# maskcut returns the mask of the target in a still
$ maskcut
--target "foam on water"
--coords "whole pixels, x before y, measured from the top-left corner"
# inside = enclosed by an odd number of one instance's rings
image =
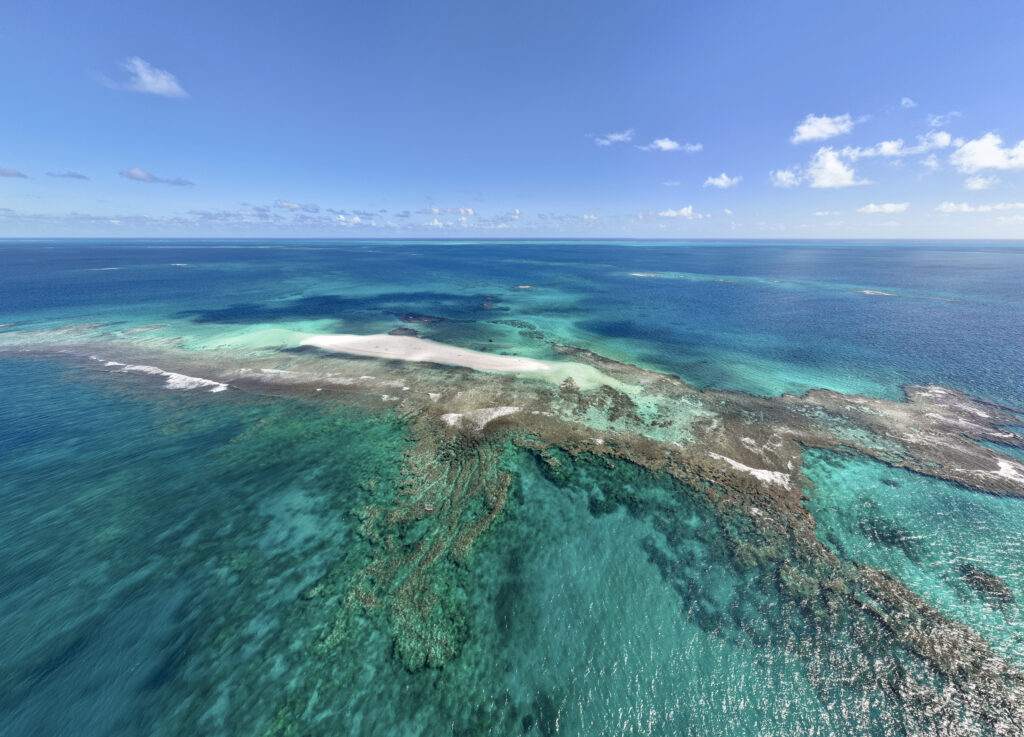
[[[209,388],[209,392],[220,392],[228,389],[228,385],[224,383],[168,371],[153,366],[133,364],[126,364],[114,361],[108,361],[92,356],[94,360],[101,361],[105,367],[114,368],[122,372],[161,376],[166,379],[165,385],[168,389],[185,391],[194,389]]]
[[[778,592],[779,571],[739,567],[720,543],[728,524],[678,486],[624,464],[511,452],[508,469],[513,479],[504,515],[447,583],[467,611],[463,650],[441,670],[406,671],[379,610],[344,615],[347,585],[369,560],[366,509],[394,492],[399,461],[411,442],[393,416],[403,390],[369,357],[362,378],[387,405],[375,414],[223,390],[252,378],[290,383],[306,335],[341,332],[368,335],[401,329],[466,350],[511,354],[556,366],[552,380],[592,388],[608,382],[601,372],[568,366],[552,344],[576,346],[683,376],[697,385],[775,394],[819,387],[899,398],[904,383],[940,383],[1021,407],[1024,249],[658,246],[628,249],[609,244],[235,244],[172,244],[58,245],[42,257],[33,244],[2,244],[3,346],[16,346],[24,332],[47,331],[56,348],[77,338],[117,335],[133,346],[173,347],[196,361],[100,361],[111,372],[75,371],[21,357],[0,365],[0,722],[11,735],[488,734],[655,735],[897,734],[907,730],[898,708],[842,678],[859,645],[839,632],[820,653],[809,651],[814,619]],[[1010,662],[1024,668],[1020,604],[1024,599],[1023,505],[1017,500],[983,495],[851,455],[806,451],[818,540],[848,559],[889,571],[945,615],[970,625]],[[721,466],[785,489],[796,477],[759,468],[758,447],[748,438]],[[453,425],[478,430],[522,410],[500,400],[474,406],[468,394],[466,408],[444,416]],[[206,355],[236,358],[237,376],[193,370]],[[325,393],[354,383],[316,362]],[[349,639],[326,649],[322,642],[345,615]],[[623,386],[642,414],[658,410],[642,390]],[[432,404],[461,390],[455,381],[422,397]],[[712,421],[697,408],[678,407],[695,422]],[[400,532],[415,541],[423,525],[411,524]],[[629,273],[687,275],[682,278],[636,278]],[[1015,471],[1004,462],[990,470],[1007,478]],[[321,357],[306,353],[304,371]]]

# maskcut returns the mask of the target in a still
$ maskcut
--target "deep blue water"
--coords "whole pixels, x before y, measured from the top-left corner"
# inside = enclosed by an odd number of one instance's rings
[[[488,319],[529,319],[558,336],[678,375],[698,385],[775,394],[821,386],[897,397],[901,385],[934,382],[1007,403],[1024,404],[1019,368],[1024,355],[1024,246],[897,244],[647,244],[639,246],[577,242],[440,244],[436,243],[132,242],[128,244],[0,242],[2,321],[107,318],[230,324],[344,318],[350,327],[374,327],[403,313],[433,314],[456,322],[434,326],[433,337],[455,341],[482,339]],[[712,277],[708,279],[630,277],[635,272]],[[896,297],[860,294],[856,290],[890,292]],[[480,307],[490,297],[491,310]]]
[[[355,734],[654,734],[658,735],[899,734],[889,720],[859,709],[859,695],[813,679],[791,645],[777,646],[770,629],[795,616],[715,547],[712,521],[670,494],[661,479],[582,466],[557,486],[526,456],[519,459],[514,505],[478,550],[468,591],[469,635],[460,659],[440,672],[407,673],[392,656],[388,638],[370,623],[347,648],[326,659],[309,646],[336,613],[336,602],[305,602],[301,594],[328,570],[347,570],[366,490],[390,478],[406,442],[397,418],[241,393],[171,392],[141,376],[86,371],[46,357],[0,356],[0,602],[0,733],[14,735]],[[414,325],[427,337],[470,347],[509,335],[498,320],[525,320],[553,339],[673,373],[697,385],[772,394],[818,387],[896,397],[905,384],[939,383],[1024,409],[1024,246],[980,244],[622,244],[600,243],[49,242],[0,242],[0,330],[16,331],[113,320],[129,327],[170,323],[178,334],[201,336],[258,325],[334,321],[346,332],[380,332],[412,314],[446,318]],[[892,572],[936,608],[973,626],[1011,662],[1024,664],[1024,633],[1014,611],[998,609],[966,586],[955,571],[966,558],[996,573],[1024,602],[1024,557],[1019,549],[1024,506],[860,459],[812,452],[806,457],[821,540],[845,556]],[[623,509],[592,514],[592,500],[601,488],[628,488],[640,498],[668,499],[682,525],[669,540],[657,521]],[[677,581],[669,586],[662,551],[671,549]],[[544,352],[544,342],[523,340],[522,352]],[[906,544],[879,546],[880,531]]]

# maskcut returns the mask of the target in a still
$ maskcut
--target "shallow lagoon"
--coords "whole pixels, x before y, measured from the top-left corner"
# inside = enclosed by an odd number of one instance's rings
[[[506,513],[481,542],[463,576],[468,633],[460,655],[443,668],[408,673],[394,656],[384,626],[369,613],[342,649],[326,652],[316,646],[339,603],[316,596],[316,582],[330,569],[341,577],[357,571],[367,555],[357,532],[359,509],[395,480],[395,460],[408,444],[399,417],[241,391],[170,391],[155,377],[66,367],[57,360],[0,360],[0,385],[10,399],[0,409],[0,539],[5,540],[0,648],[5,668],[0,715],[13,734],[309,734],[698,734],[911,732],[808,662],[795,640],[804,616],[750,571],[740,571],[716,544],[715,519],[666,481],[625,467],[579,461],[557,477],[532,454],[514,450],[507,460],[515,476]],[[268,329],[380,333],[404,324],[439,342],[548,359],[544,336],[675,374],[695,384],[771,395],[818,386],[898,398],[902,384],[932,380],[1020,407],[1020,366],[1024,257],[1017,249],[689,246],[369,244],[194,248],[144,244],[61,245],[47,253],[5,243],[4,315],[15,329],[123,320],[124,329],[168,325],[133,336],[140,341],[183,335],[190,351],[218,345],[245,352],[265,347],[245,337]],[[1018,602],[1024,591],[1016,549],[1023,516],[1019,500],[991,497],[859,458],[812,452],[806,458],[818,538],[848,558],[890,571],[939,610],[976,628],[998,651],[1020,666],[1022,627],[1014,609],[961,564],[967,560],[1002,580]],[[640,271],[711,278],[630,277]],[[409,314],[443,317],[439,322],[405,322]],[[893,292],[896,298],[861,294],[859,289]]]

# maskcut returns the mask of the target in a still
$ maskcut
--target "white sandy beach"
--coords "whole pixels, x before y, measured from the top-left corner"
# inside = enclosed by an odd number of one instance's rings
[[[401,360],[427,362],[466,367],[483,371],[546,371],[551,368],[547,364],[528,358],[490,354],[451,346],[415,337],[380,334],[370,335],[325,334],[308,337],[300,344],[318,347],[326,350],[358,355]]]

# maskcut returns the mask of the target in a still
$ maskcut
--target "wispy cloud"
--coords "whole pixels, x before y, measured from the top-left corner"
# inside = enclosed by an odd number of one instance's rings
[[[907,156],[923,154],[933,150],[947,148],[952,145],[964,143],[961,139],[954,140],[948,132],[942,131],[931,131],[926,134],[917,136],[918,142],[916,146],[905,146],[903,139],[884,141],[868,148],[854,147],[845,147],[839,153],[844,157],[854,162],[859,158],[882,157],[890,157],[899,158]]]
[[[795,128],[791,141],[793,143],[798,143],[806,141],[823,140],[848,133],[852,130],[855,124],[850,115],[846,114],[832,117],[826,116],[817,116],[813,114],[808,114],[804,121]]]
[[[856,210],[861,213],[874,214],[893,214],[906,212],[909,207],[909,203],[887,203],[879,204],[871,203]]]
[[[958,111],[952,111],[945,114],[932,114],[928,115],[927,120],[929,127],[934,128],[939,128],[948,126],[954,118],[960,117],[962,114]]]
[[[618,143],[627,143],[632,141],[634,134],[634,129],[631,128],[625,131],[609,133],[602,137],[594,137],[595,144],[599,146],[609,146]]]
[[[663,186],[670,187],[675,187],[680,186],[680,182],[675,180],[672,180],[668,181],[662,182]]]
[[[130,57],[121,65],[131,75],[126,83],[111,86],[124,90],[175,98],[187,97],[187,94],[172,73],[156,68],[139,57]]]
[[[736,185],[742,180],[742,176],[733,177],[729,177],[724,171],[719,177],[708,177],[706,181],[704,182],[703,187],[708,187],[710,186],[722,189],[730,188]]]
[[[903,97],[900,102],[900,106],[905,109],[909,109],[917,107],[917,103],[912,99],[908,97]]]
[[[681,151],[692,153],[701,151],[704,146],[700,143],[685,143],[681,144],[675,140],[667,138],[656,139],[646,146],[637,146],[637,148],[646,151],[660,151],[664,152]]]
[[[0,168],[0,177],[19,178],[28,178],[27,175],[17,170],[6,168]]]
[[[965,189],[972,190],[984,190],[989,188],[1000,180],[995,176],[984,177],[986,176],[977,175],[966,179],[964,183]]]
[[[479,227],[490,229],[504,229],[509,227],[521,219],[522,212],[516,207],[503,214],[485,218],[479,218],[475,224]]]
[[[660,217],[687,219],[697,219],[697,221],[711,216],[706,213],[701,213],[695,212],[692,205],[687,206],[675,210],[671,209],[664,210],[657,213]]]
[[[965,142],[950,156],[950,160],[961,173],[973,173],[986,169],[998,169],[1003,170],[1024,169],[1024,140],[1020,141],[1015,147],[1011,148],[1004,147],[1002,139],[997,133],[989,132],[980,138]]]
[[[813,216],[820,217],[825,217],[838,216],[842,214],[840,211],[816,211]]]
[[[350,227],[361,225],[368,225],[372,226],[376,224],[372,220],[368,222],[364,222],[364,219],[358,215],[347,216],[342,214],[341,215],[337,215],[335,219],[338,224],[343,226]]]
[[[430,206],[417,211],[417,214],[430,215],[453,214],[465,216],[475,216],[476,212],[473,208],[464,206],[449,208],[441,208],[437,206]]]
[[[48,177],[61,178],[68,178],[80,180],[89,180],[89,177],[81,173],[72,171],[67,171],[69,172],[57,173],[46,172]]]
[[[937,212],[948,214],[959,213],[982,213],[1002,211],[1024,210],[1024,202],[1006,203],[999,203],[984,205],[972,205],[965,203],[944,202],[935,208]]]
[[[279,208],[304,212],[312,214],[320,212],[320,206],[312,203],[298,203],[280,199],[275,201],[275,206]]]
[[[137,167],[129,168],[118,173],[129,180],[147,183],[160,183],[175,186],[194,186],[193,182],[189,180],[181,178],[163,178],[155,176],[149,172]]]

